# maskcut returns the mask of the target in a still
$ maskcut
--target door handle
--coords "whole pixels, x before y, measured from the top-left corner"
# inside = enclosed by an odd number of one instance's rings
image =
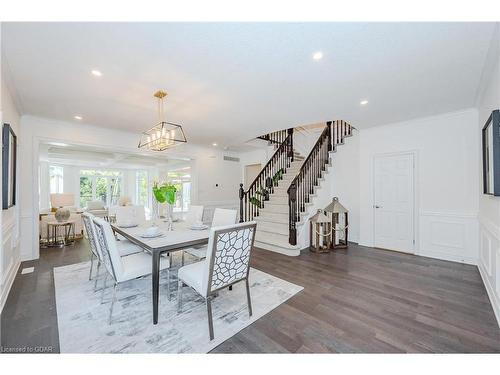
[[[373,207],[377,209],[380,208],[382,208],[382,206],[374,205]]]

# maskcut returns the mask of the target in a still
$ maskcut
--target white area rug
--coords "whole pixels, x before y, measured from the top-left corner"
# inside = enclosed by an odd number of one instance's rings
[[[236,284],[232,291],[224,290],[212,302],[215,338],[213,342],[209,340],[206,306],[203,299],[187,286],[183,293],[183,313],[177,314],[176,283],[175,272],[171,272],[173,294],[171,302],[167,300],[166,273],[161,273],[159,320],[157,325],[152,325],[151,281],[150,277],[125,283],[119,287],[111,325],[107,323],[112,287],[106,290],[104,304],[100,302],[101,293],[93,290],[94,282],[88,281],[89,262],[61,267],[54,268],[55,285],[60,347],[61,353],[105,353],[120,352],[143,353],[205,353],[211,350],[284,302],[304,288],[255,269],[250,270],[250,291],[252,300],[253,316],[249,318],[247,308],[245,286],[244,282]],[[97,286],[102,285],[102,279]]]

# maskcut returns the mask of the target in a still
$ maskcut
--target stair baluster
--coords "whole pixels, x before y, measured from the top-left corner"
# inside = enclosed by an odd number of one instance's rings
[[[294,156],[293,149],[293,128],[275,132],[257,138],[265,140],[277,147],[275,152],[258,175],[245,192],[242,184],[240,184],[239,194],[240,204],[240,222],[251,221],[258,215],[260,210],[264,207],[267,194],[266,191],[271,194],[278,185],[278,181],[282,179],[284,174],[292,161]]]
[[[325,127],[303,164],[297,175],[291,183],[287,191],[289,208],[289,245],[297,245],[297,222],[299,222],[301,213],[306,211],[306,204],[310,202],[310,195],[314,194],[314,190],[326,169],[330,161],[329,151],[336,151],[336,146],[344,143],[344,138],[352,135],[352,126],[346,122],[341,121],[327,122]]]

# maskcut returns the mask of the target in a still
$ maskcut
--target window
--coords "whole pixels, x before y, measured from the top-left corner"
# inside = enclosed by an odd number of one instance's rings
[[[138,205],[147,206],[148,206],[148,197],[149,193],[148,184],[148,175],[147,171],[137,171],[136,174],[136,201]]]
[[[108,207],[117,204],[122,191],[122,173],[118,171],[102,170],[89,170],[80,170],[80,207],[86,207],[88,202],[94,200],[100,200]]]
[[[50,191],[50,194],[59,193],[63,193],[63,189],[64,185],[63,180],[63,167],[51,165],[49,168]]]
[[[174,212],[184,212],[188,211],[190,204],[191,177],[190,172],[190,168],[188,167],[177,170],[168,172],[167,177],[168,182],[174,185],[177,189],[176,200],[173,209]]]

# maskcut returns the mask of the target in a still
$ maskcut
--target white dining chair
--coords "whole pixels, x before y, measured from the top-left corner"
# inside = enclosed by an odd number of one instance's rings
[[[94,260],[97,261],[94,290],[97,288],[97,280],[99,276],[99,270],[103,260],[100,245],[97,240],[94,221],[95,216],[85,211],[82,215],[83,223],[84,221],[85,232],[89,242],[90,254],[90,265],[89,280],[91,280],[92,276]],[[132,254],[139,253],[143,251],[140,247],[127,240],[119,240],[117,244],[118,251],[121,257],[127,256]]]
[[[185,284],[205,298],[207,309],[210,341],[214,338],[213,320],[211,303],[213,299],[220,290],[242,281],[246,281],[246,290],[249,315],[252,316],[252,310],[248,276],[250,267],[250,257],[254,242],[256,227],[256,221],[212,228],[210,232],[207,255],[205,260],[181,267],[178,271],[178,312],[182,313],[182,291]]]
[[[115,216],[117,225],[125,224],[130,225],[128,224],[142,225],[146,223],[145,209],[144,206],[138,205],[130,205],[128,206],[118,206],[114,207]]]
[[[185,222],[190,225],[194,224],[198,222],[202,222],[203,218],[203,216],[204,206],[195,205],[191,205],[186,215]]]
[[[215,227],[231,225],[236,223],[237,214],[237,210],[215,208],[211,228]],[[207,253],[207,247],[205,246],[199,247],[189,248],[183,251],[181,263],[184,265],[184,253],[187,253],[193,257],[197,260],[201,260],[205,258]]]
[[[121,257],[117,246],[117,242],[115,238],[110,224],[104,220],[99,218],[94,218],[97,239],[100,246],[104,265],[107,271],[101,297],[101,304],[103,301],[108,275],[114,280],[113,293],[109,315],[109,324],[111,324],[113,309],[116,298],[117,287],[122,283],[152,274],[152,266],[151,255],[144,252],[136,253],[125,257]],[[168,292],[170,296],[170,276],[169,272],[170,262],[168,257],[161,257],[160,262],[160,270],[167,270],[168,288]]]

